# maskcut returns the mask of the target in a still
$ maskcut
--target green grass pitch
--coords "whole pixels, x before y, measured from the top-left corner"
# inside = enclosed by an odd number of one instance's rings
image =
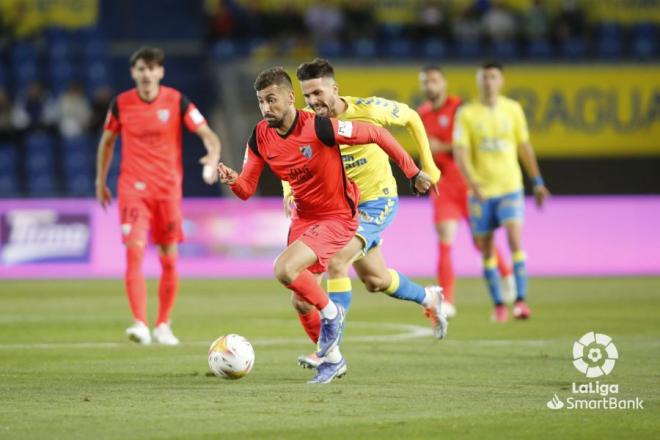
[[[357,282],[342,349],[348,363],[348,376],[323,387],[305,384],[313,373],[296,366],[296,357],[312,349],[291,309],[288,292],[271,280],[183,280],[172,326],[183,343],[180,347],[137,346],[124,339],[124,328],[131,323],[121,280],[85,281],[0,281],[0,439],[160,439],[289,438],[293,439],[534,438],[660,438],[660,278],[539,278],[530,280],[532,320],[495,325],[489,322],[490,306],[481,279],[458,280],[457,291],[459,316],[450,323],[448,340],[434,341],[418,306],[366,292]],[[572,343],[590,330],[611,335],[621,355],[611,375],[599,378],[601,383],[619,384],[619,398],[644,399],[644,410],[549,410],[545,404],[556,393],[563,402],[571,395],[571,384],[588,382],[572,365]],[[206,354],[209,342],[225,333],[239,333],[254,343],[257,362],[250,376],[234,382],[208,376]],[[155,282],[150,282],[150,316],[155,316]]]

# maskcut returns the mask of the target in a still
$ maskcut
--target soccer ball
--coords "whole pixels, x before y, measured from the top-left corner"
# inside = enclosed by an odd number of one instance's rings
[[[236,334],[229,334],[220,337],[213,342],[210,347],[208,353],[208,363],[211,370],[216,376],[228,379],[238,379],[247,375],[252,369],[255,359],[255,354],[252,346],[248,340],[241,336]]]

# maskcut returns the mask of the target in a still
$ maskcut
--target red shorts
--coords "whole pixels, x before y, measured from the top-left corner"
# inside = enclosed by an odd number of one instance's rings
[[[290,226],[287,243],[289,245],[299,239],[313,250],[317,257],[317,262],[307,268],[313,273],[322,273],[326,271],[328,263],[332,256],[345,247],[345,246],[355,235],[358,225],[358,219],[356,215],[356,218],[343,220],[339,219],[306,219],[294,218]]]
[[[434,220],[435,224],[450,220],[455,220],[457,221],[468,218],[468,198],[466,186],[461,184],[457,185],[443,185],[442,182],[438,186],[439,194],[432,190],[431,195],[434,209]]]
[[[181,205],[180,199],[120,198],[119,203],[120,219],[123,243],[135,241],[146,243],[148,231],[151,231],[151,239],[153,243],[166,245],[179,242],[183,240]]]

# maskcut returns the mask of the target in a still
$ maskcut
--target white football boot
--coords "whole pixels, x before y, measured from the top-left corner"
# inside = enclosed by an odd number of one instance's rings
[[[126,329],[126,334],[130,340],[142,345],[147,345],[151,344],[152,340],[150,332],[148,326],[144,322],[140,321],[135,321],[135,323],[131,326]]]
[[[164,345],[174,346],[179,344],[179,340],[173,333],[171,328],[170,323],[162,323],[155,328],[154,328],[152,333],[155,341],[157,343]]]
[[[446,301],[442,301],[442,311],[447,318],[448,319],[454,318],[457,314],[457,311],[455,306],[451,303]]]
[[[432,285],[425,288],[427,296],[430,300],[425,309],[425,315],[431,320],[434,336],[438,339],[444,339],[447,333],[448,322],[442,307],[444,298],[442,294],[442,288],[436,285]]]
[[[513,274],[509,274],[508,276],[501,278],[501,289],[502,299],[504,303],[509,305],[513,304],[517,297],[516,286],[515,278]]]

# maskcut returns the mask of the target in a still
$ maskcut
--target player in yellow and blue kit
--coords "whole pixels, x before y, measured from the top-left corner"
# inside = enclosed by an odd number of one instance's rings
[[[441,339],[445,336],[447,323],[441,311],[442,294],[438,286],[422,287],[394,269],[388,269],[380,250],[381,234],[393,219],[398,207],[397,187],[387,155],[372,145],[349,146],[341,144],[341,152],[347,176],[360,188],[359,213],[360,221],[356,237],[331,259],[328,269],[328,289],[331,299],[348,310],[351,302],[352,288],[348,272],[351,264],[367,289],[372,292],[383,292],[398,299],[416,302],[424,307],[433,324],[435,337]],[[381,126],[398,126],[407,127],[415,140],[419,152],[422,172],[435,183],[440,179],[440,173],[433,160],[423,124],[418,114],[405,104],[377,97],[361,98],[339,96],[333,68],[328,61],[317,58],[311,62],[300,65],[297,74],[307,105],[318,115],[352,121],[365,121]],[[308,304],[294,298],[294,304],[299,314],[301,322],[310,338],[314,340],[317,315]],[[309,356],[302,356],[299,360],[303,366],[313,367],[320,361]],[[285,199],[288,192],[285,186]]]
[[[455,150],[454,156],[469,187],[469,213],[472,232],[482,253],[485,278],[495,306],[493,321],[502,322],[508,320],[508,312],[502,301],[499,275],[494,250],[494,231],[501,226],[505,226],[512,255],[517,293],[513,314],[516,319],[528,319],[531,313],[525,302],[527,290],[527,277],[525,265],[525,254],[522,247],[521,232],[524,205],[522,173],[518,161],[519,157],[532,182],[537,206],[542,207],[549,193],[542,179],[534,151],[530,141],[526,120],[522,108],[518,102],[500,95],[503,82],[502,66],[495,62],[484,63],[477,73],[477,81],[481,99],[465,105],[459,110],[455,124],[453,139]]]

